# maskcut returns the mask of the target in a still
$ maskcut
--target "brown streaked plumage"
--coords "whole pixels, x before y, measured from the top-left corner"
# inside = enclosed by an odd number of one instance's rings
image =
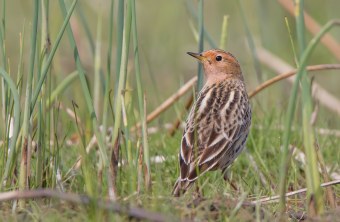
[[[248,135],[251,122],[251,110],[240,66],[235,57],[231,54],[222,50],[216,49],[203,52],[199,54],[188,52],[188,54],[198,59],[203,65],[205,76],[205,84],[199,94],[197,100],[190,111],[183,134],[179,156],[180,171],[180,175],[175,184],[173,191],[173,196],[179,196],[184,193],[195,181],[198,177],[206,172],[221,169],[223,174],[243,149]]]

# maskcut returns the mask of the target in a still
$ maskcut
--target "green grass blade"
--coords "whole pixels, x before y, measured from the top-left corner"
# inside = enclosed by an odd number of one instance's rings
[[[91,31],[88,20],[84,13],[84,10],[80,7],[78,7],[82,5],[80,3],[76,9],[76,11],[79,15],[81,25],[84,27],[85,34],[89,43],[92,55],[95,57],[96,51],[95,41],[92,36]],[[103,87],[100,88],[104,89],[101,91],[104,93],[104,90],[105,83],[103,70],[100,65],[98,71],[99,75],[95,77],[98,78],[98,83],[100,86],[99,78]],[[100,11],[99,16],[102,17],[102,13]],[[97,27],[98,29],[98,26]]]
[[[144,95],[142,85],[141,75],[140,71],[139,52],[138,46],[137,23],[136,15],[135,0],[131,0],[132,14],[132,32],[133,40],[135,65],[135,70],[136,80],[138,99],[139,110],[141,119],[140,121],[142,124],[142,129],[143,149],[144,159],[147,169],[147,175],[148,177],[146,182],[151,185],[151,181],[150,174],[151,176],[150,160],[149,147],[147,137],[147,133],[146,118],[145,120],[146,115],[144,111]]]
[[[111,0],[110,14],[109,27],[109,44],[107,56],[107,72],[105,84],[104,100],[103,105],[103,117],[102,121],[103,127],[103,136],[105,135],[108,124],[109,101],[110,97],[110,91],[111,73],[112,55],[113,35],[113,31],[114,11],[114,0]]]
[[[198,13],[194,9],[192,1],[188,1],[188,0],[186,2],[186,7],[188,11],[191,15],[195,21],[198,21]],[[211,48],[216,48],[218,47],[216,43],[214,41],[212,37],[208,31],[203,27],[204,37],[206,39],[209,44]]]
[[[66,29],[67,31],[70,44],[73,49],[75,62],[76,62],[76,66],[78,71],[78,75],[80,79],[83,93],[84,93],[85,103],[86,101],[87,108],[90,114],[92,123],[93,125],[93,130],[96,136],[98,142],[100,154],[100,161],[98,170],[100,171],[105,170],[108,165],[108,160],[106,152],[105,145],[103,141],[102,135],[99,131],[99,126],[92,101],[88,85],[87,84],[84,70],[80,60],[78,50],[75,41],[73,33],[71,28],[68,24]],[[65,4],[63,0],[59,0],[59,4],[63,15],[65,18],[65,20],[69,20]],[[77,0],[75,0],[72,5],[70,10],[73,10]]]
[[[3,0],[2,3],[2,14],[0,28],[0,46],[1,58],[2,66],[3,66],[5,70],[7,70],[6,57],[6,47],[5,43],[6,33],[6,0]],[[8,109],[7,111],[8,104],[7,87],[4,79],[2,79],[1,84],[1,95],[2,113],[5,123],[7,123],[7,115]]]
[[[62,92],[76,80],[78,76],[78,71],[75,71],[71,73],[67,75],[67,76],[62,82],[58,84],[56,88],[54,89],[49,98],[47,98],[46,105],[46,110],[50,109],[51,106],[58,96],[62,94]]]
[[[9,172],[10,167],[11,169],[11,164],[15,166],[14,156],[18,135],[20,128],[20,100],[18,92],[15,84],[7,73],[4,69],[0,67],[0,74],[3,78],[10,89],[13,97],[14,103],[14,123],[13,136],[11,137],[10,144],[10,150],[8,158],[6,164],[4,173],[1,182],[1,191],[6,186]]]
[[[102,19],[101,12],[98,16],[97,29],[97,38],[95,47],[94,64],[94,77],[93,96],[94,106],[97,118],[98,117],[99,118],[100,110],[100,106],[101,94],[100,89],[101,89],[100,85],[101,57],[101,41],[102,23]],[[100,121],[99,119],[97,120]]]
[[[46,126],[45,124],[46,122],[44,118],[48,118],[50,114],[49,112],[44,112],[45,98],[41,97],[38,103],[38,123],[37,138],[38,144],[36,154],[36,161],[35,182],[35,186],[42,187],[43,175],[44,163],[43,163],[45,151],[45,146],[43,146],[45,138],[45,132]],[[50,50],[50,42],[48,17],[49,15],[49,0],[42,0],[41,3],[41,43],[40,47],[41,59],[41,66],[38,67],[44,67],[44,65],[48,57]],[[42,94],[46,95],[44,92],[47,90],[44,84],[41,89]],[[40,68],[38,72],[38,81],[41,76],[41,68]],[[34,123],[34,118],[33,121]]]
[[[122,52],[123,46],[123,40],[124,36],[123,32],[124,26],[124,0],[118,0],[117,19],[117,28],[116,32],[117,34],[116,39],[117,37],[116,44],[116,48],[117,46],[116,53],[116,74],[115,91],[115,95],[119,95],[117,93],[118,83],[119,85],[120,72],[121,68],[120,67],[122,62],[121,61],[122,57],[123,58]],[[120,99],[118,98],[116,97],[116,99]]]
[[[318,215],[322,214],[324,210],[323,205],[320,177],[318,170],[318,164],[314,145],[315,139],[314,131],[310,122],[313,110],[313,105],[311,93],[311,86],[305,68],[303,68],[302,73],[301,83],[302,91],[302,101],[303,109],[302,107],[303,124],[304,146],[305,151],[308,164],[305,165],[306,170],[307,190],[307,201],[308,211],[310,215],[315,213]],[[306,43],[305,42],[305,38],[304,7],[304,0],[299,0],[297,6],[298,8],[296,17],[298,42],[300,54],[300,58],[302,58],[302,52],[304,52]],[[310,203],[314,204],[310,207]]]
[[[41,90],[41,88],[49,70],[50,66],[57,49],[58,49],[61,39],[68,24],[71,16],[76,5],[77,1],[78,0],[74,0],[66,16],[65,17],[63,24],[60,30],[56,39],[56,41],[52,48],[44,67],[43,68],[41,74],[41,76],[38,82],[32,98],[31,105],[31,111],[32,111],[35,105]]]
[[[198,45],[198,52],[202,52],[204,49],[204,7],[203,0],[199,0],[198,5],[198,34],[199,38]],[[199,61],[198,63],[198,73],[197,90],[199,91],[203,86],[204,79],[203,76],[203,68],[201,63]]]
[[[123,34],[122,45],[121,57],[120,61],[122,63],[118,66],[120,67],[118,79],[118,84],[116,90],[115,98],[114,111],[115,117],[112,137],[112,141],[115,143],[118,138],[118,134],[121,128],[123,107],[124,99],[125,95],[124,91],[126,82],[127,74],[127,69],[129,50],[130,41],[131,25],[131,21],[132,13],[130,1],[127,1],[126,5],[126,9],[122,36]],[[127,154],[130,148],[130,138],[126,134],[126,148]],[[125,127],[125,133],[129,134],[128,128]],[[131,189],[135,184],[130,184]],[[128,161],[130,160],[128,155]],[[122,20],[120,17],[120,21]]]
[[[317,34],[309,43],[307,47],[304,51],[302,56],[300,60],[300,66],[298,67],[298,71],[295,79],[290,98],[289,97],[288,111],[286,115],[285,128],[283,136],[283,149],[281,159],[280,186],[279,184],[281,200],[280,201],[280,208],[282,213],[285,209],[285,198],[286,186],[287,172],[288,150],[291,134],[291,130],[293,119],[294,114],[296,106],[297,95],[299,84],[303,74],[305,73],[305,69],[308,60],[316,46],[320,40],[333,26],[340,25],[340,20],[331,20],[324,26],[322,28]]]
[[[286,25],[289,35],[291,45],[293,53],[294,59],[296,66],[298,66],[298,61],[296,52],[292,36],[292,34],[289,24],[287,17],[285,17],[285,21]]]
[[[94,56],[95,52],[95,45],[94,40],[92,36],[90,27],[89,26],[85,14],[84,16],[84,11],[80,4],[77,8],[76,11],[78,15],[79,13],[80,22],[84,28],[85,34],[89,42],[90,48],[91,51]]]
[[[243,24],[246,34],[248,43],[251,53],[256,73],[257,79],[259,83],[263,82],[262,72],[260,63],[258,58],[254,41],[251,33],[249,27],[243,7],[241,0],[237,1],[240,12],[242,19]]]
[[[21,160],[19,176],[19,189],[22,190],[27,189],[28,182],[27,179],[27,159],[28,157],[27,152],[29,151],[28,147],[30,146],[29,141],[30,143],[29,135],[30,131],[30,127],[31,111],[30,107],[32,94],[32,89],[34,72],[36,52],[37,35],[38,29],[39,5],[39,0],[35,0],[34,2],[33,23],[31,39],[31,47],[29,67],[29,71],[27,79],[25,105],[23,113],[24,117],[22,126],[23,130],[22,141]],[[24,207],[25,203],[22,199],[19,203],[19,207]]]
[[[225,50],[226,50],[227,40],[228,35],[227,34],[228,22],[229,16],[225,15],[224,14],[223,19],[221,31],[221,34],[219,48]]]
[[[119,75],[118,87],[116,92],[115,101],[115,107],[114,111],[115,115],[115,119],[112,139],[114,140],[115,142],[118,137],[118,133],[121,125],[122,109],[122,94],[124,97],[124,92],[123,92],[125,85],[127,73],[128,56],[129,52],[130,35],[131,31],[131,8],[130,1],[128,1],[126,6],[127,10],[127,11],[124,24],[123,33],[122,49],[121,60]]]

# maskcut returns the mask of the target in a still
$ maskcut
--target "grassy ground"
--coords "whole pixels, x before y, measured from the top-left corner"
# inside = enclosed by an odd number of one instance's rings
[[[110,1],[59,1],[37,0],[30,2],[10,1],[2,0],[1,5],[0,71],[1,75],[0,162],[1,190],[0,197],[0,221],[98,221],[146,219],[160,221],[194,220],[201,221],[277,221],[283,211],[284,220],[298,221],[300,217],[322,221],[336,221],[340,213],[340,186],[334,185],[319,189],[321,183],[339,180],[340,139],[339,132],[340,124],[337,100],[340,96],[338,85],[339,70],[313,72],[308,79],[303,71],[306,65],[338,63],[340,56],[322,43],[315,41],[313,45],[307,43],[317,35],[308,33],[310,20],[289,14],[282,1],[227,2],[223,1],[172,1],[166,2],[124,0]],[[274,58],[301,68],[297,72],[301,78],[296,87],[298,93],[295,99],[293,86],[285,81],[280,81],[252,98],[253,122],[246,149],[229,170],[229,182],[224,181],[219,171],[209,173],[201,177],[194,188],[183,197],[173,198],[170,193],[179,173],[177,158],[182,131],[181,127],[171,136],[168,128],[177,120],[184,121],[187,115],[186,104],[194,87],[153,121],[147,122],[146,116],[186,82],[190,78],[196,75],[197,64],[186,55],[185,51],[197,51],[197,44],[205,49],[220,47],[232,52],[240,60],[249,91],[276,74],[285,72]],[[337,15],[338,1],[330,1],[327,5],[320,2],[301,1],[300,9],[305,9],[321,26]],[[309,88],[311,84],[310,79],[334,95],[336,101],[330,106],[324,103],[330,97],[320,97],[320,88],[312,97]],[[262,199],[298,190],[307,187],[307,191],[283,199],[277,198],[272,203]],[[261,46],[273,53],[269,63],[264,61]],[[337,40],[339,35],[338,23],[334,21],[334,26],[329,33]],[[141,123],[139,130],[135,130],[136,123]],[[340,47],[336,40],[332,47]],[[316,50],[309,51],[314,45]]]

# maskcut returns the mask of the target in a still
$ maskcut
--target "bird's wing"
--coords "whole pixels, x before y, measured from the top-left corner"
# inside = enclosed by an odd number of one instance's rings
[[[181,179],[185,179],[190,181],[198,179],[196,178],[205,172],[221,167],[221,157],[228,158],[222,162],[226,165],[230,165],[242,149],[246,140],[249,131],[250,121],[250,108],[248,104],[248,99],[246,94],[238,90],[231,90],[224,93],[211,91],[206,94],[205,100],[203,99],[199,107],[195,106],[195,110],[191,110],[182,139],[180,157]],[[212,100],[206,99],[208,95]],[[203,110],[202,104],[206,106]],[[195,113],[196,117],[192,117]],[[214,95],[216,93],[219,95]],[[198,104],[200,99],[199,97]]]

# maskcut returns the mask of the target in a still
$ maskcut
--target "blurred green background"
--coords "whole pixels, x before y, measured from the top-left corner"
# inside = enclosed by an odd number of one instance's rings
[[[197,66],[196,61],[186,55],[186,51],[197,51],[197,44],[191,27],[197,27],[196,23],[186,7],[186,1],[180,0],[165,1],[146,0],[136,1],[137,11],[137,21],[143,83],[145,88],[148,103],[146,108],[150,111],[177,89],[186,81],[196,74]],[[255,45],[264,47],[294,66],[294,58],[284,17],[287,16],[292,32],[293,38],[296,38],[295,32],[294,19],[277,1],[269,0],[256,0],[252,1],[241,1],[244,8],[245,14]],[[204,1],[204,26],[218,45],[220,40],[221,28],[224,14],[229,16],[228,24],[227,45],[226,50],[231,52],[240,60],[249,91],[258,85],[251,55],[248,45],[240,11],[236,0],[227,1],[223,0]],[[94,62],[90,46],[79,20],[78,12],[81,7],[90,26],[92,36],[96,41],[96,30],[98,15],[102,15],[102,56],[107,55],[108,21],[110,1],[101,0],[80,0],[78,4],[74,15],[71,19],[72,26],[80,53],[81,60],[86,68],[89,80],[93,78]],[[19,34],[25,27],[25,42],[24,53],[25,65],[29,57],[29,38],[30,40],[32,6],[30,1],[7,0],[6,13],[6,46],[8,59],[12,72],[16,72],[19,48]],[[324,1],[310,0],[305,2],[305,9],[319,24],[323,25],[329,20],[339,16],[340,1],[334,0]],[[57,74],[55,77],[58,82],[75,69],[69,45],[65,36],[53,62]],[[287,83],[280,83],[262,95],[271,95],[263,101],[261,95],[255,99],[263,105],[270,104],[274,101],[279,105],[287,100],[277,100],[282,96],[288,96]],[[340,95],[338,71],[327,71],[327,75],[316,75],[316,80],[336,95]],[[57,1],[50,1],[50,24],[51,42],[53,43],[62,21]],[[320,43],[309,64],[336,63],[334,56]],[[74,86],[66,92],[67,98],[75,100],[81,107],[82,104],[82,95],[76,92],[79,86]],[[270,70],[263,68],[263,79],[269,79],[273,74]],[[340,39],[340,30],[336,28],[331,31],[335,39]],[[203,48],[209,49],[211,48],[206,41]],[[311,40],[311,35],[307,34],[307,40]],[[115,61],[115,53],[113,53],[113,61]],[[24,65],[26,71],[28,66]],[[132,79],[134,75],[130,75]]]

